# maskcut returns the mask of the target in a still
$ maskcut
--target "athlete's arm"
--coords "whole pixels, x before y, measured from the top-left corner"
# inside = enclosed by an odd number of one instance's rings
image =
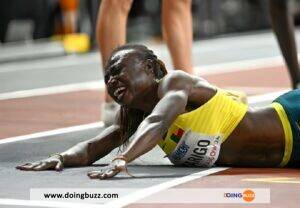
[[[89,140],[81,142],[77,144],[71,148],[59,154],[55,154],[46,159],[31,163],[27,163],[22,165],[17,166],[16,168],[22,170],[31,170],[38,171],[51,169],[59,171],[63,169],[63,167],[78,166],[83,166],[91,164],[98,160],[106,155],[114,149],[122,144],[121,133],[121,128],[119,124],[116,124],[109,127],[104,130],[97,136]]]
[[[89,165],[93,163],[101,158],[105,156],[109,153],[114,149],[122,144],[121,130],[120,121],[120,110],[116,116],[114,124],[109,127],[105,129],[97,136],[91,139],[82,142],[78,144],[64,152],[60,154],[63,158],[64,164],[66,166],[74,166]]]
[[[177,73],[171,77],[161,83],[159,90],[161,93],[161,98],[155,107],[150,115],[144,119],[133,136],[132,135],[132,140],[127,149],[123,152],[122,156],[129,162],[133,160],[154,148],[157,144],[163,137],[167,131],[170,126],[178,116],[184,112],[187,104],[189,92],[191,88],[193,82],[191,77],[186,77],[186,75],[181,72]]]
[[[183,113],[187,102],[188,94],[183,90],[175,90],[175,89],[167,92],[161,99],[157,104],[151,114],[142,121],[137,130],[130,139],[131,141],[125,151],[119,156],[112,161],[108,166],[104,168],[99,171],[92,171],[87,174],[91,179],[103,179],[110,178],[114,176],[120,172],[126,169],[127,163],[132,161],[138,157],[153,149],[162,138],[169,127],[179,114]]]
[[[109,153],[114,149],[122,144],[120,126],[118,125],[112,125],[104,130],[97,136],[89,140],[82,142],[78,144],[66,151],[60,154],[63,156],[64,166],[74,166],[89,165],[93,163],[101,158],[105,156]]]

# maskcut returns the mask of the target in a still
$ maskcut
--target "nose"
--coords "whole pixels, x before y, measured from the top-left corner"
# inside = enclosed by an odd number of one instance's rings
[[[117,81],[114,76],[110,76],[110,77],[107,83],[108,86],[116,86],[117,82]]]

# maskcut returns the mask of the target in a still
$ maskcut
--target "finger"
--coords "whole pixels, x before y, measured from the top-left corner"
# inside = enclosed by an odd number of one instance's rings
[[[23,166],[18,166],[18,169],[21,170],[33,170],[31,169],[37,165],[38,164],[27,163],[29,164],[21,165]]]
[[[63,163],[62,162],[58,162],[55,167],[55,170],[58,171],[62,171],[63,169]]]
[[[58,162],[56,161],[47,161],[49,162],[45,162],[45,166],[43,167],[45,171],[46,170],[54,170]]]
[[[33,166],[33,170],[37,171],[44,170],[45,166],[45,163],[43,162],[38,165],[34,167]]]
[[[16,167],[24,166],[32,164],[33,163],[24,163],[26,164],[19,165]]]
[[[37,163],[33,163],[31,169],[32,170],[37,170],[35,168],[42,165],[44,163],[42,162],[35,162]]]
[[[114,174],[115,170],[109,170],[104,173],[109,177],[110,177]]]
[[[41,163],[33,168],[33,170],[37,171],[41,171],[46,170],[49,168],[47,164],[47,162],[41,162]]]
[[[100,180],[102,180],[114,177],[116,175],[120,172],[116,171],[111,170],[111,171],[104,173],[99,176]]]
[[[118,173],[117,172],[116,170],[108,170],[106,171],[102,174],[101,174],[99,178],[102,180],[113,177],[114,176]]]
[[[24,167],[25,166],[31,165],[31,163],[27,163],[20,165],[16,166],[16,169],[20,169]]]
[[[108,179],[109,178],[114,177],[116,175],[121,171],[116,170],[112,170],[110,172],[109,170],[106,174]]]
[[[99,178],[100,180],[104,180],[104,179],[108,178],[107,174],[105,173],[104,173],[100,175]]]
[[[103,172],[101,171],[91,171],[87,173],[87,175],[94,174],[98,174]]]
[[[18,169],[21,170],[21,169],[23,166],[24,165],[19,165],[14,168]]]
[[[90,173],[92,174],[88,174],[88,177],[91,179],[96,179],[100,178],[101,174],[102,173]]]

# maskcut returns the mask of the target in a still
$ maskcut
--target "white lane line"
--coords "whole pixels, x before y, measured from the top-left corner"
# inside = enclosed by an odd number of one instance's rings
[[[197,179],[228,169],[229,168],[219,167],[215,167],[217,168],[212,168],[207,170],[198,172],[196,173],[172,180],[156,185],[141,190],[125,196],[116,200],[104,204],[105,207],[114,208],[124,207],[125,206],[131,204],[151,195],[161,191],[181,184]]]
[[[2,139],[0,141],[0,145],[14,142],[27,140],[32,139],[58,135],[80,131],[91,129],[104,127],[104,123],[102,122],[94,122],[96,123],[91,123],[87,124],[74,126],[63,128],[56,129],[47,131],[39,132],[31,134],[13,137]]]
[[[248,97],[248,103],[251,104],[256,104],[264,102],[271,101],[283,94],[289,91],[290,90],[283,90],[281,91],[275,92],[261,95],[251,96]]]
[[[197,74],[201,76],[234,72],[238,71],[253,70],[270,68],[283,65],[283,60],[281,56],[276,57],[267,58],[252,60],[248,60],[219,64],[203,66],[199,66],[194,68]],[[35,96],[55,94],[62,93],[71,92],[83,90],[96,90],[100,89],[101,90],[105,88],[104,81],[102,80],[79,83],[57,86],[41,88],[3,93],[0,94],[0,100],[4,100],[18,98],[31,97]]]
[[[104,89],[105,86],[103,80],[102,80],[93,81],[80,83],[70,84],[58,86],[49,87],[41,88],[26,90],[17,91],[5,93],[1,93],[0,96],[0,100],[4,100],[20,98],[30,97],[46,95],[57,94],[63,93],[80,91],[85,90],[99,90]]]
[[[261,69],[264,70],[268,69],[272,69],[272,67],[283,66],[284,66],[284,62],[282,56],[278,56],[274,57],[264,58],[259,59],[247,60],[238,61],[225,63],[200,66],[193,67],[196,73],[196,75],[204,76],[205,75],[213,75],[223,73],[228,73],[240,71],[245,71]]]
[[[272,69],[272,67],[284,66],[284,64],[282,56],[278,56],[274,57],[264,58],[259,59],[255,59],[239,61],[225,63],[209,65],[199,66],[194,67],[196,74],[201,76],[218,74],[234,72],[241,71],[255,70],[260,69],[265,70]],[[0,94],[0,100],[4,100],[17,98],[21,98],[35,96],[54,94],[60,93],[71,92],[82,90],[91,90],[104,89],[105,87],[103,79],[98,81],[94,81],[79,83],[57,86],[41,88],[3,93]]]
[[[285,91],[289,90],[289,88],[283,87],[258,87],[240,86],[227,86],[225,87],[221,87],[224,89],[231,90],[242,91],[248,94],[264,94],[272,92],[278,92]]]
[[[60,202],[51,201],[47,201],[29,200],[11,199],[1,199],[0,197],[0,205],[10,205],[26,207],[28,206],[33,207],[46,207],[65,208],[103,208],[104,206],[100,204],[96,204],[78,203]]]
[[[99,65],[99,70],[101,65],[100,56],[101,55],[93,53],[95,54],[85,55],[70,55],[62,57],[59,57],[55,59],[44,59],[32,62],[25,63],[19,62],[21,63],[11,63],[13,62],[8,63],[4,63],[0,65],[0,73],[7,73],[19,71],[36,70],[42,70],[49,69],[54,70],[62,68],[81,67],[83,67],[87,65]]]

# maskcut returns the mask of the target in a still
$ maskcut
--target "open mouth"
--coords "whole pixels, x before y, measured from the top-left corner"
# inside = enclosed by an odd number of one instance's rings
[[[117,101],[121,101],[125,94],[126,90],[126,88],[124,87],[120,87],[116,89],[114,93],[114,96],[119,100]]]

